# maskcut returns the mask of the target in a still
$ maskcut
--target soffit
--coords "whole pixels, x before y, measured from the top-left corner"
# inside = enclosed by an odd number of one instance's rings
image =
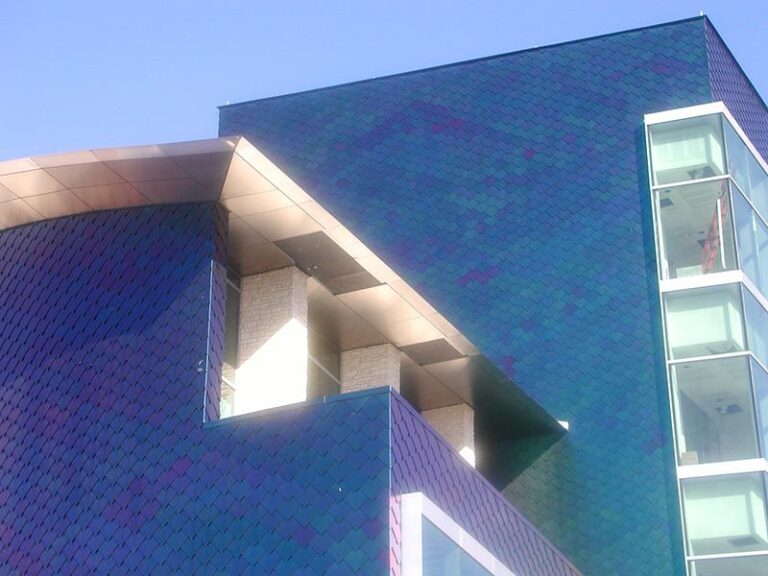
[[[229,211],[229,266],[242,275],[254,274],[294,265],[311,277],[309,295],[311,320],[321,333],[343,350],[389,342],[398,347],[403,355],[403,392],[420,409],[434,408],[463,401],[473,404],[472,390],[481,371],[475,368],[478,351],[467,338],[327,210],[244,138],[234,137],[189,142],[83,151],[0,162],[0,230],[68,215],[128,207],[204,201],[219,202]]]

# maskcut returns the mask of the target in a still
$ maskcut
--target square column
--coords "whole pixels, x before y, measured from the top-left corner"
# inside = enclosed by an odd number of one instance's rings
[[[474,410],[467,404],[456,405],[423,411],[422,415],[447,442],[456,449],[459,453],[471,466],[475,467],[474,415]]]
[[[391,343],[368,347],[355,349],[342,352],[340,365],[341,379],[341,393],[345,393],[384,386],[389,386],[400,392],[400,353]]]
[[[307,277],[298,269],[292,267],[241,278],[239,349],[238,354],[240,364],[236,371],[234,411],[235,415],[303,401],[307,399],[307,364],[308,346],[307,323],[308,310],[307,297]]]

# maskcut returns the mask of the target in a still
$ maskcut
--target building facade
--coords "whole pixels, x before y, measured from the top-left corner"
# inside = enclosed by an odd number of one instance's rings
[[[81,152],[0,162],[0,572],[10,574],[328,574],[577,576],[632,575],[758,576],[768,573],[766,494],[768,419],[766,248],[768,234],[768,116],[764,104],[706,17],[222,108],[219,139],[207,141]]]
[[[560,425],[520,391],[513,395],[469,341],[337,220],[244,139],[227,139],[81,152],[0,162],[0,311],[2,338],[0,373],[0,574],[356,574],[416,576],[428,574],[578,576],[580,572],[474,468],[474,394],[487,395],[502,413],[530,427],[565,433]]]
[[[765,155],[768,150],[768,117],[765,105],[709,21],[705,17],[326,89],[222,107],[220,134],[245,134],[408,278],[512,380],[557,419],[569,421],[569,434],[550,443],[544,436],[489,439],[478,466],[586,574],[764,574],[768,572],[765,505],[763,317],[767,308],[761,287]]]

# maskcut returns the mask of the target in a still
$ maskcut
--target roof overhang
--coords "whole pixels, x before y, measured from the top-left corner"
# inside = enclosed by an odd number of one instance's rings
[[[390,342],[401,350],[403,363],[403,394],[419,409],[431,409],[463,402],[473,405],[479,389],[491,386],[504,412],[516,426],[528,421],[537,428],[559,429],[559,425],[480,354],[474,345],[449,321],[337,219],[243,137],[232,137],[190,142],[94,150],[27,158],[0,163],[0,230],[55,218],[104,210],[192,202],[219,202],[229,210],[229,266],[243,276],[294,265],[309,275],[310,323],[325,337],[344,350]]]

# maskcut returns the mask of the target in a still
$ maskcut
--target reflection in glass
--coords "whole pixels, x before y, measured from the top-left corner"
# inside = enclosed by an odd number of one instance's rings
[[[672,386],[675,392],[674,404],[679,464],[689,465],[754,458],[759,457],[753,403],[750,383],[749,360],[747,356],[733,358],[701,361],[673,365],[671,369]]]
[[[659,185],[724,175],[724,165],[720,114],[711,115],[661,124],[651,127],[651,153],[655,184]]]
[[[234,370],[237,366],[239,339],[240,297],[240,292],[232,283],[227,283],[225,319],[224,354],[224,371],[229,377],[229,372],[232,372],[231,381],[234,377]]]
[[[657,205],[660,223],[662,254],[662,273],[664,279],[698,275],[736,269],[733,233],[733,226],[730,207],[728,180],[717,181],[657,190]]]
[[[759,212],[765,219],[768,215],[768,177],[760,164],[750,152],[748,159],[748,173],[750,184],[750,192],[749,196]]]
[[[761,550],[768,550],[768,525],[766,517],[764,479],[762,474],[752,474],[710,477],[683,480],[683,501],[689,553],[695,555],[747,552]]]
[[[238,366],[239,333],[240,323],[240,278],[232,272],[228,270],[226,290],[223,360],[222,367],[222,380],[220,392],[220,404],[219,409],[221,419],[234,415],[235,389],[235,372]]]
[[[221,385],[220,410],[220,418],[227,418],[234,415],[235,405],[235,389],[225,379]]]
[[[723,122],[727,155],[727,162],[728,172],[745,194],[750,198],[748,159],[750,153],[744,143],[727,121]]]
[[[484,568],[465,551],[431,522],[424,518],[423,523],[422,560],[423,576],[493,576],[490,572]]]
[[[326,396],[336,395],[340,393],[340,353],[337,347],[321,336],[314,330],[310,328],[308,332],[308,345],[309,355],[307,368],[308,372],[307,383],[308,387],[307,394],[308,399],[314,399]]]
[[[762,276],[758,254],[758,249],[756,229],[756,223],[754,219],[754,212],[748,203],[739,192],[733,192],[734,215],[740,267],[745,273],[756,285],[760,285]]]
[[[667,293],[665,299],[667,337],[671,359],[678,359],[736,352],[745,350],[740,298],[738,284],[729,285]]]
[[[691,576],[764,576],[768,575],[768,555],[734,558],[725,558],[695,561],[691,563]]]
[[[768,373],[752,358],[751,363],[752,376],[754,384],[755,401],[757,406],[758,432],[760,440],[762,444],[762,453],[763,457],[768,458]]]
[[[768,358],[768,313],[757,301],[748,290],[744,289],[744,307],[746,322],[746,326],[748,347],[758,359],[765,365]]]

